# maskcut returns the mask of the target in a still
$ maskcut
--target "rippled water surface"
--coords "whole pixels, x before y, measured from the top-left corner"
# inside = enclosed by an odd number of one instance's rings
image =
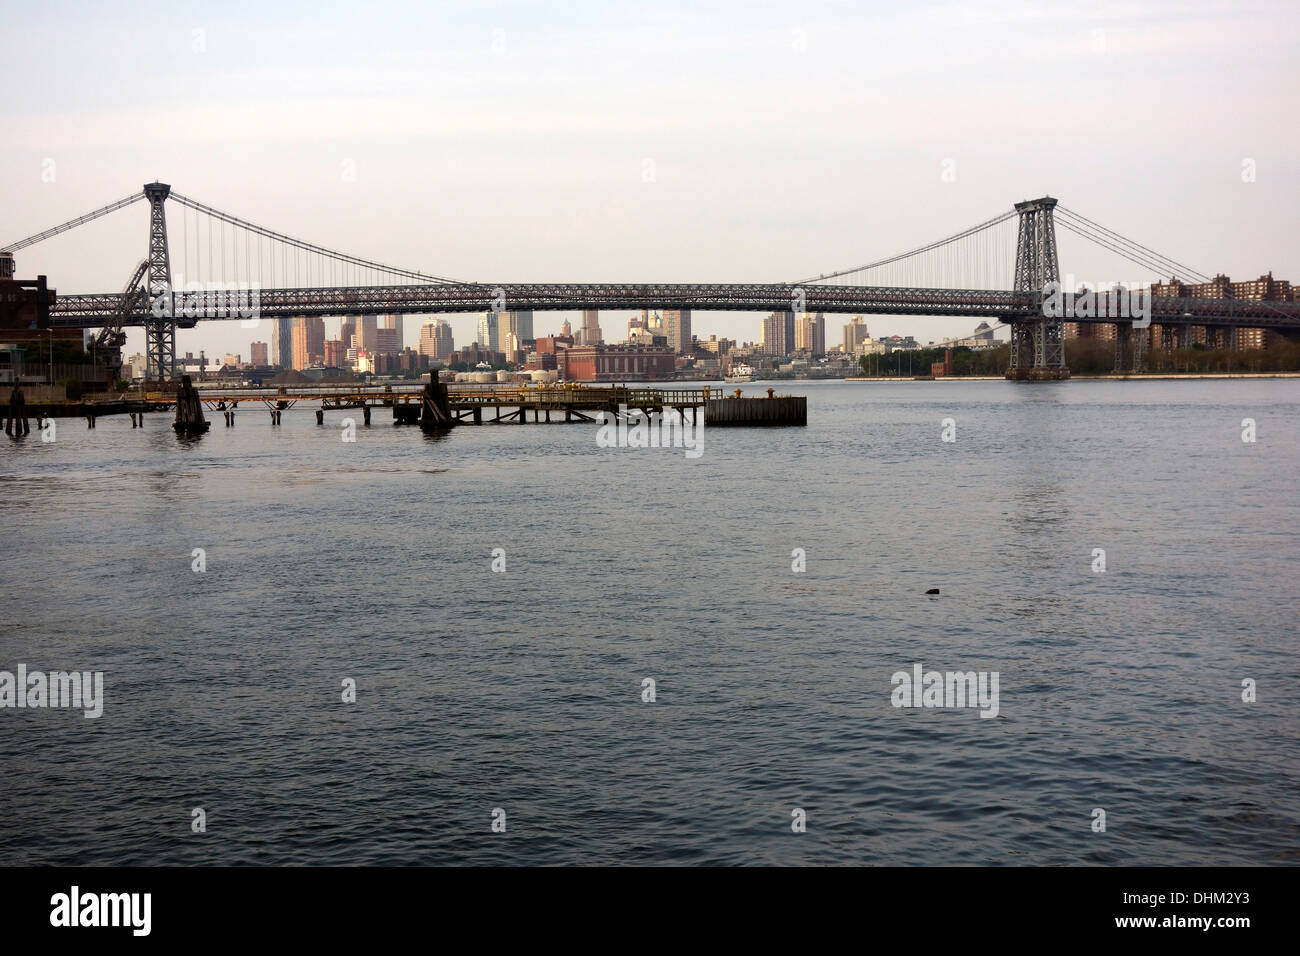
[[[99,720],[65,710],[0,709],[0,863],[229,864],[651,863],[1294,864],[1300,857],[1300,624],[1299,381],[1119,382],[781,383],[780,391],[810,396],[806,429],[706,430],[705,451],[599,449],[593,426],[463,427],[438,440],[377,416],[344,444],[335,411],[319,429],[309,408],[286,411],[279,429],[253,407],[193,443],[177,440],[163,414],[134,431],[126,418],[59,422],[55,443],[0,441],[0,668],[103,670],[106,702]],[[1000,714],[893,708],[890,675],[912,668],[1000,672]],[[1258,681],[1258,702],[1242,703],[1242,679]],[[206,809],[207,833],[190,832],[194,807]],[[807,833],[790,831],[794,807],[807,811]],[[343,679],[356,679],[357,703],[340,701]],[[1244,417],[1257,421],[1258,442],[1242,443]],[[507,832],[491,832],[493,808],[506,810]],[[806,549],[807,572],[791,572],[793,549]],[[1106,810],[1107,832],[1092,833],[1093,808]],[[192,549],[206,549],[206,572],[192,572]],[[506,551],[505,573],[490,571],[494,547]],[[1093,573],[1093,549],[1106,549],[1107,572]],[[645,677],[656,680],[657,701],[641,702]],[[955,419],[956,442],[939,440],[946,417]]]

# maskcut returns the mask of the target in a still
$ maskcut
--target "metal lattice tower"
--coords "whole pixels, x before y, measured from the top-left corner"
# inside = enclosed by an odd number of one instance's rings
[[[164,203],[170,193],[170,185],[154,182],[143,187],[144,194],[150,204],[150,225],[148,259],[147,289],[151,301],[156,301],[160,295],[166,295],[170,303],[172,281],[168,248]],[[162,317],[152,316],[145,322],[147,378],[154,381],[168,380],[174,377],[176,328],[173,310],[169,308]]]
[[[1017,203],[1015,209],[1019,217],[1019,229],[1014,280],[1014,291],[1031,293],[1041,298],[1048,283],[1060,283],[1060,278],[1053,213],[1057,200],[1049,196],[1044,198]],[[1008,377],[1021,378],[1056,378],[1068,376],[1064,359],[1064,323],[1062,319],[1041,315],[1041,309],[1038,318],[1014,323],[1011,332],[1011,353]]]

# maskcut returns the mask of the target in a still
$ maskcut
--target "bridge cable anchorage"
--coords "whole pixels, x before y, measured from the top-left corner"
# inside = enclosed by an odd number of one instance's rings
[[[865,265],[837,271],[799,280],[791,285],[798,285],[823,281],[894,264],[914,256],[945,246],[983,231],[1017,216],[1017,212],[1013,209],[948,237],[891,257]]]
[[[361,268],[431,283],[464,284],[458,280],[421,273],[417,271],[387,265],[330,249],[280,233],[252,222],[221,211],[180,194],[173,190],[168,197],[187,207],[215,219],[308,253],[319,255]]]
[[[59,234],[95,220],[144,198],[143,192],[138,192],[94,211],[0,248],[0,252],[13,253]]]

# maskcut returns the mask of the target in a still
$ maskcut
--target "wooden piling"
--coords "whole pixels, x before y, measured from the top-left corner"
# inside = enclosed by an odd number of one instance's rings
[[[16,382],[11,390],[5,423],[5,434],[20,436],[29,434],[30,430],[28,417],[25,404],[25,397],[20,386]]]
[[[450,428],[457,423],[451,412],[449,395],[447,386],[439,381],[439,372],[435,369],[430,371],[430,381],[425,386],[422,393],[420,427],[427,432],[443,431]]]
[[[206,433],[210,427],[205,418],[200,397],[193,385],[190,376],[186,375],[181,378],[181,383],[177,396],[174,429],[178,434],[194,435]]]

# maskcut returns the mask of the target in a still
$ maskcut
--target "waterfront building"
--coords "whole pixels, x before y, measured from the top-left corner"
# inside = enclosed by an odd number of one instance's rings
[[[665,345],[579,345],[561,349],[556,353],[558,378],[567,381],[611,381],[672,378],[675,371],[675,355],[672,349]]]

